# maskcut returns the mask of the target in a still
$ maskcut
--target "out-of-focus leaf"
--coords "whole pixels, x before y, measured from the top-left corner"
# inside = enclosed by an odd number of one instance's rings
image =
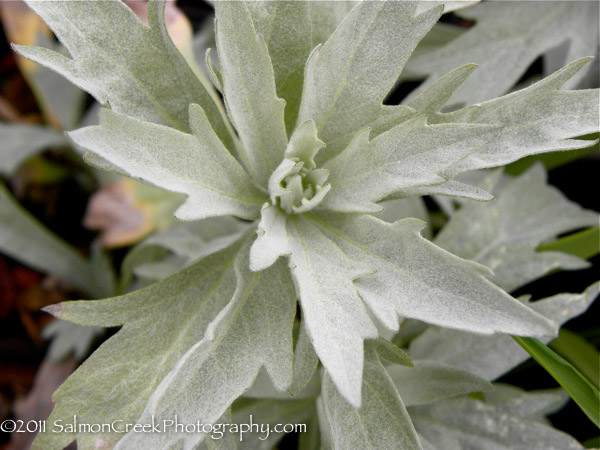
[[[541,244],[538,248],[539,251],[556,251],[571,254],[583,259],[588,259],[596,255],[600,252],[600,227],[596,226],[577,233],[572,234],[551,242]]]
[[[46,149],[58,146],[65,145],[67,141],[63,135],[49,128],[37,125],[0,123],[0,173],[11,174],[28,158]]]
[[[18,55],[17,62],[22,73],[32,90],[48,123],[56,129],[67,129],[73,127],[78,120],[83,106],[84,92],[55,72]],[[64,53],[64,49],[53,40],[51,32],[41,19],[21,0],[0,2],[0,9],[4,30],[9,41],[15,44],[32,46],[36,45]]]
[[[574,256],[559,252],[560,248],[547,248],[553,252],[541,252],[535,251],[541,243],[567,231],[599,223],[600,217],[597,213],[582,208],[569,200],[558,190],[547,183],[545,170],[540,166],[536,166],[517,178],[509,180],[502,186],[499,173],[492,173],[481,182],[481,186],[497,195],[497,199],[486,204],[470,202],[457,211],[435,239],[436,244],[456,255],[478,262],[492,269],[494,273],[493,281],[507,291],[511,291],[555,269],[577,269],[588,267],[586,262]]]
[[[558,338],[550,342],[549,347],[556,351],[560,355],[571,363],[577,369],[598,389],[600,382],[600,354],[594,346],[577,334],[566,329],[562,329],[559,334]]]
[[[428,77],[427,81],[410,96],[417,94],[445,73],[463,64],[472,63],[478,64],[479,68],[456,93],[453,100],[467,105],[478,103],[507,93],[525,72],[535,59],[556,46],[568,42],[568,49],[558,67],[582,57],[598,55],[598,3],[561,1],[545,2],[512,2],[510,8],[502,1],[487,1],[473,7],[462,10],[458,15],[477,21],[474,26],[445,46],[430,52],[422,54],[412,60],[410,66],[412,71]],[[567,82],[567,88],[572,89],[585,77],[588,67]]]
[[[515,407],[525,405],[531,401],[526,392],[519,404],[508,412],[505,406],[466,397],[453,398],[427,405],[408,407],[409,413],[425,449],[497,449],[528,450],[533,449],[556,450],[581,450],[581,445],[571,436],[539,421],[539,414],[533,414],[526,417]]]
[[[53,362],[58,362],[70,357],[80,361],[87,357],[94,340],[105,330],[100,327],[92,327],[82,326],[58,319],[53,321],[44,328],[42,335],[43,339],[52,339],[48,352],[47,358]]]
[[[515,340],[564,388],[587,416],[596,426],[600,428],[600,394],[597,388],[588,381],[578,370],[548,347],[538,340],[534,338],[526,338],[514,337]]]
[[[495,379],[528,358],[528,354],[523,350],[507,335],[485,336],[460,331],[434,327],[430,327],[411,342],[408,352],[414,358],[436,360],[473,373],[491,380]],[[592,303],[598,295],[600,283],[594,283],[581,294],[561,294],[537,301],[529,303],[529,306],[550,319],[558,325],[583,313]],[[544,338],[544,342],[549,342],[551,338]]]
[[[2,226],[0,233],[0,250],[5,253],[29,266],[41,271],[55,276],[61,280],[94,297],[99,297],[110,295],[105,286],[98,284],[90,264],[80,253],[45,228],[31,215],[19,205],[9,193],[4,186],[0,185],[0,222]]]
[[[164,229],[175,222],[174,212],[184,200],[183,196],[154,187],[131,179],[124,178],[103,186],[90,198],[83,225],[90,229],[101,231],[100,242],[106,247],[112,248],[129,245],[138,241],[152,232]]]

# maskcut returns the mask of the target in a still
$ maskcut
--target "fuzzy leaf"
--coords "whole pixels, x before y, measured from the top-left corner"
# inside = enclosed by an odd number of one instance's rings
[[[497,184],[498,174],[491,174],[482,182],[482,186],[489,189],[497,196],[496,200],[487,204],[467,203],[455,213],[435,239],[436,244],[456,255],[482,264],[494,271],[493,282],[507,291],[511,291],[555,269],[578,269],[587,267],[587,263],[579,258],[563,253],[550,251],[535,252],[540,244],[568,231],[597,224],[600,218],[598,214],[582,208],[570,201],[557,189],[547,184],[545,171],[542,166],[536,166],[519,177],[511,179],[504,186],[492,187]]]
[[[304,323],[316,352],[339,391],[349,402],[357,407],[360,405],[362,378],[363,354],[363,340],[377,337],[377,330],[370,318],[353,284],[354,279],[371,271],[369,268],[350,259],[310,221],[301,216],[289,222],[288,231],[291,251],[290,266],[298,288],[301,302]]]
[[[284,119],[285,102],[277,96],[274,71],[266,44],[262,36],[257,34],[245,1],[217,1],[215,5],[216,11],[216,33],[217,45],[222,74],[223,88],[227,108],[241,140],[240,158],[257,182],[266,187],[269,176],[280,162],[287,144],[287,137]]]
[[[300,1],[248,1],[247,5],[252,17],[256,32],[263,36],[268,49],[273,66],[277,95],[286,101],[285,112],[285,120],[287,132],[291,134],[295,125],[301,96],[305,63],[313,47],[310,30],[310,2]]]
[[[188,198],[175,214],[182,220],[193,220],[212,216],[233,215],[249,219],[255,219],[265,198],[253,185],[243,169],[214,134],[202,109],[197,105],[190,105],[190,124],[193,134],[188,134],[160,125],[144,122],[106,109],[101,112],[101,122],[99,126],[87,127],[68,134],[77,143],[126,171],[130,175],[171,191],[187,194]]]
[[[484,336],[453,330],[431,327],[410,343],[409,354],[415,358],[436,360],[473,373],[487,379],[493,380],[528,358],[528,354],[524,351],[508,336]],[[588,287],[582,294],[561,294],[531,303],[528,306],[553,321],[558,325],[584,312],[599,294],[600,281]],[[549,342],[550,338],[544,338],[543,342]]]
[[[301,324],[298,338],[294,352],[293,379],[288,391],[290,395],[295,396],[302,392],[304,388],[308,386],[316,372],[319,361],[303,321]]]
[[[408,188],[440,184],[447,180],[444,176],[446,170],[456,162],[482,147],[497,134],[498,129],[492,126],[461,124],[427,126],[426,116],[420,116],[400,124],[378,136],[369,142],[369,128],[357,134],[346,148],[324,166],[330,173],[328,181],[333,188],[319,205],[326,209],[343,212],[369,212],[380,211],[382,207],[374,203]]]
[[[504,413],[530,420],[537,420],[546,424],[546,416],[555,412],[562,408],[569,399],[568,394],[560,388],[535,391],[525,391],[519,387],[497,383],[493,383],[494,390],[483,393],[483,399],[486,403],[491,404],[499,411],[503,411]]]
[[[405,405],[409,406],[432,403],[440,400],[458,395],[491,390],[493,386],[487,381],[470,373],[433,360],[415,360],[414,367],[388,366],[386,369],[395,385]]]
[[[326,372],[323,377],[323,403],[331,429],[334,448],[349,449],[369,449],[400,448],[410,450],[421,448],[413,426],[402,401],[392,381],[381,363],[374,347],[369,343],[365,347],[364,383],[362,397],[362,406],[358,409],[346,401],[345,397],[336,389],[336,385]]]
[[[59,146],[65,145],[66,141],[65,137],[50,128],[36,125],[22,124],[14,124],[0,123],[0,141],[2,144],[2,149],[0,152],[0,173],[11,174],[28,158],[46,149]]]
[[[459,398],[442,401],[429,405],[410,407],[409,413],[418,433],[436,449],[480,448],[502,450],[528,450],[534,448],[542,448],[550,450],[579,450],[582,446],[570,436],[536,420],[532,420],[513,413],[508,413],[502,408],[470,398]]]
[[[219,137],[227,147],[231,147],[231,139],[216,101],[216,95],[205,88],[177,50],[168,35],[164,19],[165,0],[149,1],[148,16],[149,27],[145,26],[127,6],[120,1],[81,2],[77,1],[29,1],[28,5],[42,17],[69,51],[71,58],[43,48],[15,46],[16,50],[24,56],[56,71],[91,94],[102,104],[108,103],[113,110],[143,120],[170,125],[182,131],[188,131],[188,106],[194,103],[201,105]]]
[[[104,329],[100,327],[85,327],[58,319],[53,321],[45,327],[42,333],[43,339],[52,339],[46,358],[54,362],[59,362],[67,358],[73,358],[81,362],[87,356],[96,338],[104,332]]]
[[[416,2],[366,2],[361,3],[349,13],[324,45],[314,50],[307,63],[298,123],[311,119],[316,123],[320,138],[326,143],[326,147],[317,157],[319,164],[329,159],[343,150],[357,131],[366,127],[372,127],[374,135],[407,118],[412,112],[412,108],[382,105],[384,99],[395,83],[405,63],[419,41],[438,19],[442,11],[442,7],[433,8],[414,18]]]
[[[110,423],[114,420],[135,423],[142,413],[148,400],[161,381],[176,365],[189,348],[201,340],[209,323],[229,302],[235,290],[235,274],[232,266],[240,245],[236,243],[157,283],[129,294],[104,300],[69,302],[52,306],[46,309],[58,317],[81,325],[111,327],[123,325],[119,332],[103,344],[54,394],[56,405],[49,420],[72,421],[73,413],[84,423]],[[76,438],[80,448],[92,448],[99,445],[113,446],[124,434],[54,433],[49,431],[38,436],[34,449],[63,448]],[[115,389],[115,385],[128,387],[126,389]]]
[[[308,1],[310,16],[310,29],[312,44],[313,47],[326,42],[343,20],[354,7],[359,4],[359,1],[348,1]]]
[[[261,218],[257,230],[257,238],[252,245],[250,253],[250,266],[253,271],[262,270],[270,266],[280,257],[290,253],[287,229],[287,219],[285,214],[279,207],[269,204],[265,204],[261,211]]]
[[[506,164],[529,155],[553,151],[576,149],[593,145],[595,141],[575,140],[571,138],[598,131],[599,113],[599,95],[597,90],[563,91],[558,89],[589,63],[590,58],[583,58],[568,65],[541,81],[527,88],[493,100],[446,114],[438,114],[429,118],[429,123],[469,123],[492,124],[503,126],[501,132],[495,139],[478,151],[467,157],[454,166],[452,172],[456,174],[469,170],[494,167]]]
[[[536,58],[561,44],[569,43],[559,67],[578,58],[597,55],[598,51],[598,4],[594,2],[582,2],[557,1],[550,3],[528,2],[510,3],[490,1],[462,11],[459,15],[475,20],[476,24],[462,35],[445,46],[430,52],[425,52],[409,62],[410,71],[429,76],[426,82],[414,95],[444,74],[462,64],[475,63],[480,66],[453,98],[457,103],[472,104],[491,99],[508,92],[517,82]],[[566,83],[568,88],[575,88],[587,71],[583,71]]]
[[[417,319],[451,328],[456,328],[486,334],[498,332],[522,335],[556,335],[556,327],[546,319],[525,306],[488,281],[485,277],[491,275],[487,268],[454,256],[421,237],[420,230],[425,226],[420,220],[406,218],[391,225],[372,217],[325,214],[314,215],[310,218],[316,229],[330,238],[351,258],[376,269],[375,273],[360,278],[355,283],[362,298],[377,318],[388,328],[398,330],[398,316]]]
[[[264,366],[279,390],[287,389],[292,380],[292,326],[296,309],[296,301],[294,287],[288,270],[283,260],[263,272],[251,272],[248,267],[249,245],[245,245],[236,258],[235,270],[237,278],[237,288],[232,299],[207,328],[204,338],[190,348],[152,394],[138,423],[149,423],[153,420],[169,420],[176,415],[181,423],[215,423],[235,400],[251,386],[261,367]],[[171,432],[142,434],[129,432],[119,443],[117,448],[167,448],[178,442],[189,450],[199,443],[204,436],[200,434],[184,434]]]

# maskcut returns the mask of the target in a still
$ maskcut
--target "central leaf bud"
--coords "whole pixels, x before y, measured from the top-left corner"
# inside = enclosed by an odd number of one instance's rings
[[[289,214],[295,213],[297,214],[306,212],[316,207],[332,187],[325,183],[329,175],[329,170],[316,168],[314,158],[318,151],[326,145],[318,138],[316,126],[312,120],[308,120],[300,125],[292,135],[285,151],[283,160],[270,177],[268,185],[272,204],[278,206]]]

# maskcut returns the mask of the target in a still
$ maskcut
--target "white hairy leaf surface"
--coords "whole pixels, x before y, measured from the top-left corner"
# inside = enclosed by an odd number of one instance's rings
[[[176,212],[176,216],[184,220],[192,220],[214,216],[233,215],[248,219],[255,219],[265,198],[253,184],[244,170],[223,145],[210,126],[202,109],[197,105],[190,105],[190,125],[193,134],[184,133],[171,128],[142,121],[106,110],[101,111],[101,125],[84,128],[68,134],[79,145],[92,151],[116,166],[123,168],[129,175],[172,191],[187,194],[188,198]]]
[[[139,419],[150,397],[163,379],[176,365],[189,348],[201,340],[208,325],[229,302],[235,291],[235,276],[233,265],[239,247],[237,243],[200,261],[194,265],[148,287],[123,296],[96,301],[68,302],[50,307],[49,311],[58,317],[81,325],[111,327],[122,326],[119,332],[104,343],[54,394],[56,405],[49,420],[61,420],[66,423],[71,421],[74,413],[82,423],[110,423],[115,420],[134,423]],[[33,448],[62,448],[76,438],[81,448],[92,448],[97,445],[114,446],[124,434],[112,433],[53,433],[49,431],[38,436]],[[114,388],[123,385],[126,389]]]
[[[453,97],[453,101],[468,105],[488,100],[507,93],[517,82],[536,58],[561,45],[565,45],[567,50],[563,52],[559,67],[576,59],[598,54],[598,23],[599,11],[597,2],[554,1],[550,2],[513,2],[509,4],[501,1],[487,1],[475,6],[459,11],[459,15],[475,21],[475,25],[446,45],[429,52],[424,52],[409,62],[410,71],[420,75],[428,75],[426,83],[414,92],[411,97],[449,71],[464,64],[474,63],[480,66]],[[572,77],[565,86],[571,89],[575,88],[585,75],[589,68]]]
[[[409,413],[420,438],[429,443],[430,447],[424,445],[424,448],[441,449],[478,448],[505,450],[527,450],[533,448],[541,448],[555,450],[579,450],[583,447],[572,437],[532,418],[525,418],[515,412],[507,413],[504,408],[466,397],[442,401],[429,405],[409,407]]]
[[[372,343],[368,343],[365,347],[364,383],[362,397],[362,406],[357,408],[348,402],[342,394],[336,389],[336,385],[327,373],[324,372],[322,394],[324,407],[331,431],[332,444],[335,448],[350,449],[369,449],[398,448],[413,450],[422,448],[405,407],[393,383],[381,362]]]
[[[293,359],[292,336],[292,326],[296,310],[296,297],[292,280],[283,260],[264,271],[252,273],[248,266],[249,246],[246,242],[236,257],[235,266],[237,285],[233,298],[208,326],[203,338],[199,339],[181,358],[153,392],[138,422],[150,423],[154,420],[170,420],[177,415],[180,423],[215,423],[239,396],[251,386],[261,367],[265,367],[278,391],[287,389],[292,381]],[[178,433],[172,429],[164,433],[128,433],[118,444],[116,448],[167,448],[179,443],[186,449],[194,448],[205,436],[200,433]]]
[[[114,0],[93,2],[71,1],[34,1],[27,3],[47,23],[69,52],[70,57],[41,47],[14,46],[20,54],[59,73],[94,96],[102,104],[109,104],[114,110],[143,120],[170,125],[182,131],[188,131],[188,106],[193,103],[201,105],[220,139],[230,148],[232,142],[215,95],[202,84],[172,42],[167,32],[164,17],[165,1],[159,0],[149,2],[147,27],[123,2]]]
[[[492,174],[482,181],[482,186],[494,193],[497,199],[486,204],[470,202],[461,207],[437,236],[434,243],[456,255],[482,264],[490,268],[494,273],[491,281],[510,292],[538,278],[555,269],[578,269],[587,267],[588,263],[574,256],[558,252],[535,252],[539,245],[571,230],[596,225],[600,219],[598,213],[584,209],[569,200],[557,189],[547,184],[545,171],[541,165],[534,167],[522,175],[509,181],[501,188],[494,187],[498,174]]]
[[[325,161],[343,150],[358,130],[369,126],[378,133],[410,116],[413,109],[405,107],[383,106],[383,100],[394,85],[406,61],[419,41],[435,23],[442,11],[442,7],[433,8],[415,17],[416,2],[367,2],[361,3],[348,14],[336,30],[323,45],[313,51],[306,65],[303,93],[298,123],[311,119],[316,123],[320,139],[327,145],[317,158],[319,162]]]
[[[427,126],[427,116],[419,116],[400,124],[369,141],[370,129],[358,133],[344,150],[323,166],[330,171],[328,181],[331,185],[331,190],[321,203],[319,207],[342,212],[374,212],[383,209],[374,202],[396,194],[402,195],[402,190],[422,186],[426,192],[428,186],[438,185],[446,181],[444,175],[448,168],[482,147],[498,133],[499,129],[493,126],[464,124],[440,125]]]
[[[430,327],[413,341],[409,348],[409,354],[416,358],[433,359],[471,372],[492,381],[523,361],[529,358],[529,354],[522,349],[510,336],[483,336],[455,330],[434,327]],[[529,307],[559,325],[570,319],[583,313],[599,294],[600,282],[596,282],[580,294],[560,294],[534,302],[528,303]],[[552,338],[541,338],[545,343],[549,342]]]
[[[264,37],[256,33],[249,10],[243,1],[217,1],[216,6],[216,36],[225,100],[228,112],[241,139],[240,157],[255,181],[265,187],[269,177],[281,160],[287,143],[287,137],[284,119],[285,101],[277,96],[274,71]]]
[[[362,298],[376,317],[388,328],[398,330],[398,316],[413,318],[448,327],[488,334],[497,332],[521,335],[535,335],[539,336],[555,334],[557,328],[546,319],[525,306],[488,281],[489,270],[479,264],[459,258],[421,237],[420,232],[424,227],[423,221],[408,219],[389,224],[372,217],[360,215],[347,216],[323,213],[309,217],[314,227],[334,241],[345,254],[356,261],[369,265],[375,269],[374,273],[361,277],[355,283]]]

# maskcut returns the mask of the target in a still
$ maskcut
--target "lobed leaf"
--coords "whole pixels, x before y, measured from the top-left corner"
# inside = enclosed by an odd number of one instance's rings
[[[217,1],[215,5],[216,15],[216,38],[222,77],[223,91],[228,112],[241,140],[240,158],[256,182],[265,188],[271,174],[280,162],[287,144],[287,137],[284,116],[285,102],[277,96],[274,71],[264,38],[256,32],[249,10],[245,2],[239,1]]]
[[[109,103],[113,110],[142,120],[169,125],[182,131],[188,131],[188,108],[190,104],[200,104],[205,111],[209,121],[219,137],[229,149],[233,143],[215,94],[198,79],[183,57],[176,49],[168,34],[164,18],[165,0],[150,0],[148,11],[148,26],[144,25],[124,3],[118,0],[86,2],[76,1],[41,1],[29,0],[28,4],[49,26],[70,53],[69,57],[41,47],[13,46],[22,55],[59,73],[94,96],[102,104]]]
[[[512,291],[538,278],[555,269],[580,269],[588,266],[579,258],[556,251],[536,252],[540,244],[568,231],[598,223],[600,216],[596,213],[582,208],[569,200],[559,191],[548,184],[545,170],[538,165],[519,177],[506,180],[503,186],[499,186],[499,174],[490,174],[482,182],[482,186],[496,195],[496,200],[487,204],[467,203],[460,208],[437,236],[434,243],[456,255],[482,264],[490,268],[494,273],[491,281],[508,291]]]
[[[49,420],[61,420],[69,424],[74,414],[84,423],[109,423],[120,420],[117,424],[134,423],[139,419],[149,399],[160,383],[189,349],[201,340],[209,324],[230,301],[235,291],[235,276],[233,264],[240,247],[239,241],[217,253],[212,254],[172,276],[129,294],[104,300],[68,302],[50,307],[46,310],[61,318],[81,325],[110,327],[123,326],[120,330],[93,353],[55,393],[53,398],[56,403]],[[80,448],[92,448],[99,445],[113,447],[124,435],[116,433],[53,433],[49,430],[37,436],[34,449],[63,448],[76,438]]]
[[[383,100],[394,85],[405,63],[419,41],[438,19],[442,11],[442,6],[428,10],[415,18],[416,2],[362,2],[347,15],[336,30],[323,45],[312,52],[306,66],[302,99],[299,113],[298,124],[310,119],[315,120],[320,138],[327,144],[317,158],[319,164],[334,156],[344,149],[358,130],[369,126],[377,134],[409,117],[414,110],[406,107],[382,106]]]
[[[100,125],[84,128],[68,134],[79,145],[89,149],[112,164],[120,167],[130,175],[171,191],[187,194],[188,198],[176,212],[177,217],[184,220],[192,220],[214,216],[233,215],[249,219],[255,219],[264,200],[263,195],[253,184],[244,170],[223,145],[212,129],[202,109],[197,105],[190,105],[190,125],[193,134],[186,134],[168,127],[141,121],[109,110],[102,110]]]
[[[247,242],[237,255],[235,265],[237,286],[233,297],[208,326],[203,338],[191,346],[156,388],[137,423],[150,423],[155,420],[170,420],[177,415],[180,423],[215,423],[237,398],[251,386],[263,365],[280,391],[288,388],[292,380],[292,326],[296,310],[296,299],[293,284],[287,267],[281,261],[263,272],[251,272],[248,266],[249,246]],[[162,433],[128,433],[118,444],[116,448],[166,448],[179,443],[185,448],[192,448],[202,440],[203,434],[181,434],[172,429]]]

